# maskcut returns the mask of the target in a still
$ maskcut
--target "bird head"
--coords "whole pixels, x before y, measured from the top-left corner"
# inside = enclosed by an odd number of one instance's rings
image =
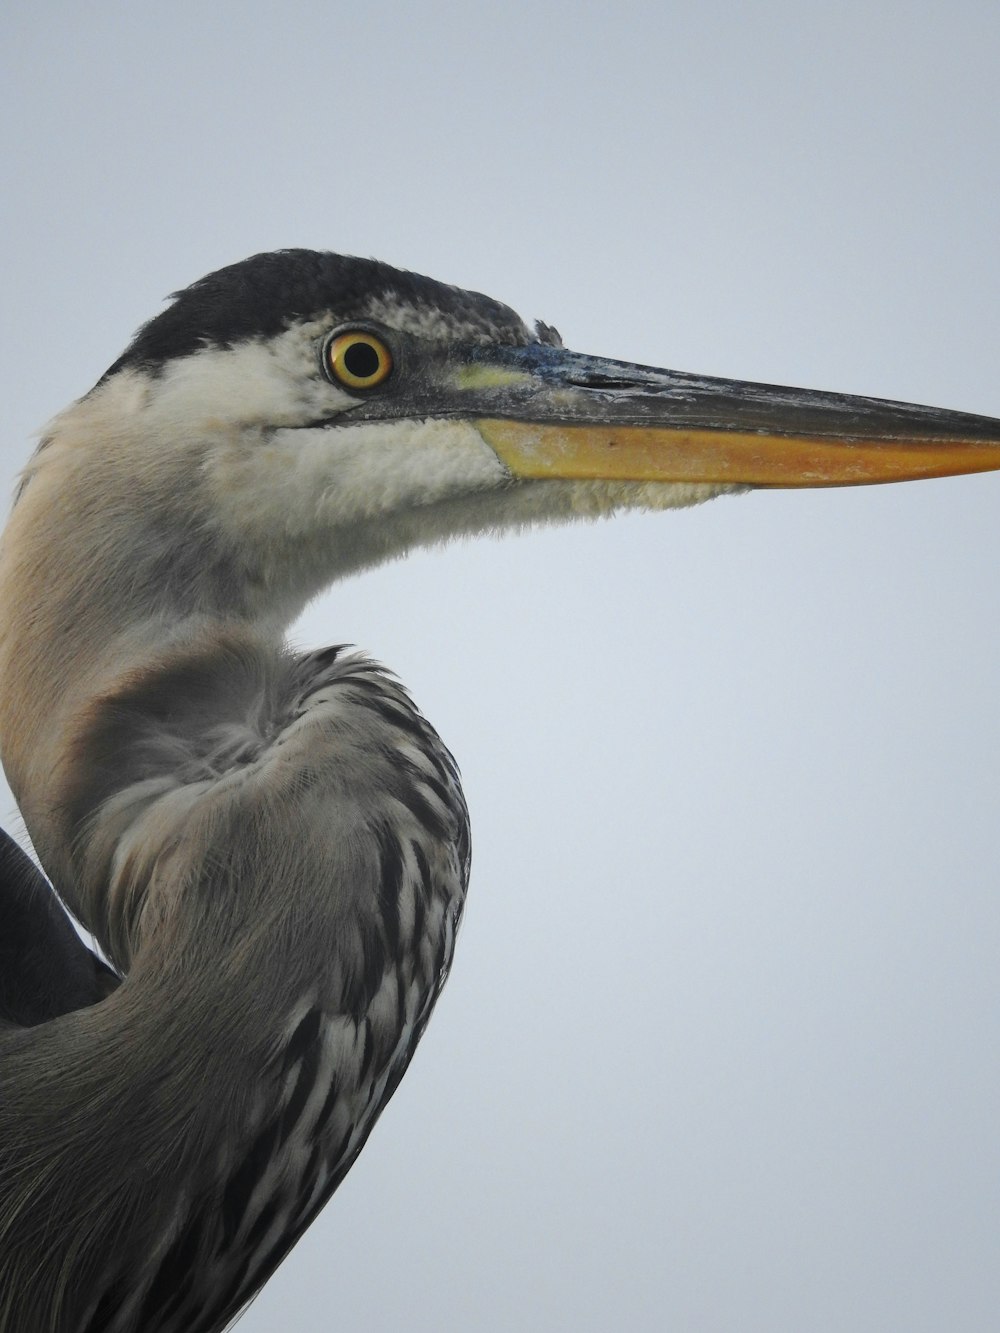
[[[1000,467],[1000,425],[975,416],[876,400],[707,378],[573,353],[544,324],[531,328],[498,301],[375,262],[302,249],[256,256],[215,272],[175,295],[172,304],[144,327],[91,393],[57,419],[28,473],[27,494],[48,477],[61,496],[54,512],[97,525],[90,546],[114,560],[121,597],[123,560],[147,604],[219,607],[286,620],[331,579],[409,548],[465,533],[632,508],[670,508],[750,486],[846,485]]]

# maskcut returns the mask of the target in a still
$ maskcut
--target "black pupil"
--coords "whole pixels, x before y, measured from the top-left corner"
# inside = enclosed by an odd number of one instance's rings
[[[380,368],[380,358],[376,349],[367,343],[359,341],[353,344],[346,349],[343,360],[346,369],[354,378],[363,379],[374,376]]]

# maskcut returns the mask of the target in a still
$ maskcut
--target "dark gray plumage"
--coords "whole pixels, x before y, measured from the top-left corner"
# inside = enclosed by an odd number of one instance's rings
[[[0,829],[0,899],[3,929],[0,935],[0,1024],[31,1027],[104,999],[119,984],[116,975],[85,946],[35,864],[7,833]]]

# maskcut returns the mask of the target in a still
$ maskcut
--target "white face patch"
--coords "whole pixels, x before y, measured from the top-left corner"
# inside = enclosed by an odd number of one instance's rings
[[[405,419],[301,430],[280,430],[251,440],[244,435],[220,442],[206,458],[206,471],[224,527],[247,540],[266,541],[278,534],[325,541],[338,528],[430,505],[440,500],[496,488],[509,478],[504,466],[472,425],[461,421]]]
[[[330,324],[327,320],[301,324],[272,339],[247,341],[232,348],[208,347],[168,364],[160,377],[151,380],[146,410],[151,430],[176,433],[182,438],[229,428],[290,426],[338,414],[357,404],[357,399],[327,381],[319,369],[317,347]]]

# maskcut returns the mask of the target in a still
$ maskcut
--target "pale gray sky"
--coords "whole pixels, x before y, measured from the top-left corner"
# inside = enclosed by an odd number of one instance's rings
[[[242,1330],[690,1330],[694,1333],[992,1332],[1000,1305],[1000,905],[997,887],[1000,476],[850,491],[758,494],[697,509],[426,553],[341,587],[311,608],[298,633],[304,643],[356,641],[397,670],[460,759],[474,822],[474,883],[452,978],[411,1070],[345,1185],[239,1326]],[[4,278],[2,490],[28,455],[31,431],[95,380],[168,291],[261,248],[303,244],[375,256],[492,294],[559,327],[569,347],[683,369],[908,399],[1000,416],[996,355],[1000,340],[1000,8],[991,3],[505,3],[40,3],[6,0],[2,36]]]

